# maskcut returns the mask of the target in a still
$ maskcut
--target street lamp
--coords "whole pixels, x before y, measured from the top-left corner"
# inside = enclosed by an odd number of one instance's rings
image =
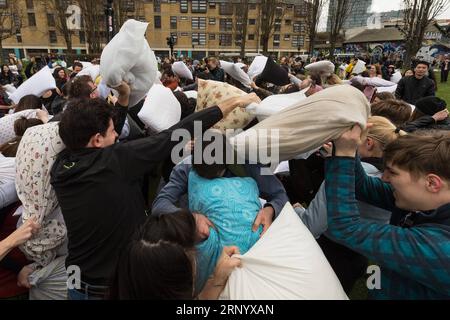
[[[107,42],[108,42],[113,38],[114,34],[114,19],[113,0],[107,0],[107,3],[105,9],[106,24],[106,28]]]
[[[173,56],[173,52],[175,41],[174,37],[172,36],[166,38],[167,42],[167,44],[170,48],[170,54],[171,58]]]

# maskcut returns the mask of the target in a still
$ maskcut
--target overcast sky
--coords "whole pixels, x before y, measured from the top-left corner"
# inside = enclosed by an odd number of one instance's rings
[[[373,0],[372,8],[372,12],[381,12],[401,9],[403,2],[402,0]],[[324,8],[321,19],[319,25],[319,30],[323,32],[326,27],[326,18],[328,14],[328,8]],[[443,19],[450,19],[450,5],[436,18]]]

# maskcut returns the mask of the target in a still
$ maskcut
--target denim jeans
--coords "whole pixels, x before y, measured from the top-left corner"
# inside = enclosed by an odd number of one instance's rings
[[[106,299],[106,295],[108,291],[108,287],[104,286],[101,286],[91,285],[85,282],[81,281],[82,288],[80,289],[68,289],[68,299],[71,300],[102,300]]]

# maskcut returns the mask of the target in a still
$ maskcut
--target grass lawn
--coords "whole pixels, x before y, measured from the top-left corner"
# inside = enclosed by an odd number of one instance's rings
[[[447,102],[447,107],[450,111],[450,82],[444,83],[440,83],[440,72],[436,72],[435,71],[438,88],[436,95]]]

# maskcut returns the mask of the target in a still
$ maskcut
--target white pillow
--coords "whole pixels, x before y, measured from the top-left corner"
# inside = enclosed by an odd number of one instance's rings
[[[138,114],[138,116],[143,123],[154,131],[159,132],[169,128],[179,122],[181,118],[181,105],[170,89],[158,84],[154,84],[148,93],[142,108]]]
[[[354,67],[352,71],[352,74],[360,74],[366,70],[366,66],[365,68],[366,63],[364,61],[360,60],[358,60]]]
[[[251,82],[252,82],[250,78],[247,73],[246,73],[239,67],[235,64],[227,61],[220,60],[220,64],[224,71],[228,74],[234,79],[238,81],[244,85],[245,86],[250,87]]]
[[[90,62],[82,61],[79,62],[83,65],[83,70],[86,68],[88,68],[94,65]]]
[[[335,66],[332,62],[327,60],[322,60],[324,61],[320,61],[309,64],[304,68],[310,72],[317,73],[333,74],[335,70]]]
[[[270,116],[279,112],[307,98],[305,92],[310,88],[307,88],[301,91],[288,94],[283,94],[271,95],[262,100],[259,105],[253,103],[246,107],[246,111],[257,116],[258,121],[262,121]]]
[[[76,75],[76,76],[89,75],[92,79],[95,82],[97,78],[100,74],[100,65],[92,65],[90,66],[85,68]]]
[[[198,92],[193,90],[189,90],[191,91],[186,91],[182,92],[189,98],[192,98],[197,99]]]
[[[175,61],[172,66],[172,70],[178,77],[186,79],[193,80],[193,76],[191,71],[189,69],[184,62],[180,61]]]
[[[36,109],[28,109],[12,114],[6,115],[0,119],[0,145],[5,143],[11,140],[16,137],[14,130],[14,123],[18,118],[24,117],[28,119],[32,118],[36,118]]]
[[[13,93],[9,97],[16,105],[23,96],[30,95],[34,95],[40,98],[46,91],[51,90],[56,88],[56,83],[54,78],[50,69],[46,66],[39,71],[26,81]]]
[[[385,80],[381,78],[375,77],[372,78],[368,77],[356,76],[351,79],[351,82],[358,82],[363,85],[368,85],[376,87],[391,87],[395,85],[395,83],[390,81]]]
[[[130,101],[129,107],[135,106],[141,99],[143,99],[152,86],[157,76],[157,63],[156,58],[153,52],[150,48],[146,39],[145,34],[148,24],[131,19],[125,22],[120,30],[108,44],[104,49],[101,56],[100,73],[102,77],[110,87],[117,87],[123,80],[129,83],[131,88]]]
[[[12,85],[10,84],[6,84],[8,85],[4,85],[3,87],[7,94],[10,95],[14,93],[17,89]]]
[[[398,84],[398,82],[402,79],[402,75],[401,72],[397,71],[391,76],[391,77],[390,81],[395,83]]]
[[[379,87],[377,88],[377,92],[386,92],[395,93],[396,90],[398,85],[396,83],[395,85],[388,87]]]
[[[348,299],[336,275],[313,236],[297,215],[290,203],[286,203],[280,214],[274,221],[268,230],[244,256],[238,256],[242,262],[242,268],[236,268],[232,273],[219,299],[234,300],[297,300],[301,299],[314,300],[344,300]]]
[[[256,76],[260,74],[264,69],[267,62],[267,57],[263,56],[256,56],[252,63],[251,64],[248,70],[248,76],[252,79]]]

